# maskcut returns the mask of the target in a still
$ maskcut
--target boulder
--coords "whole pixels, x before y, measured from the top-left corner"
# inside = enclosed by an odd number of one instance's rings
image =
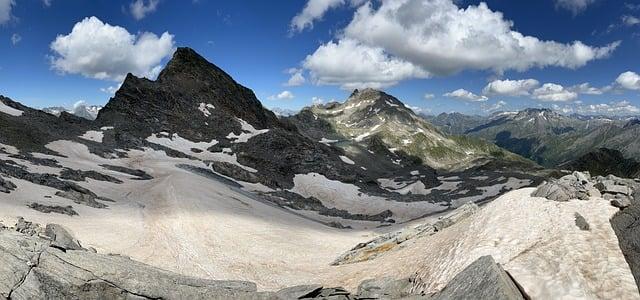
[[[397,299],[409,296],[412,294],[410,292],[412,285],[410,278],[398,280],[386,277],[381,279],[372,279],[363,281],[358,288],[358,292],[356,296],[357,299]]]
[[[612,206],[622,209],[629,207],[631,204],[631,200],[627,197],[622,197],[620,198],[616,198],[611,200],[611,202],[610,202]]]
[[[588,231],[590,230],[590,226],[584,217],[580,214],[576,212],[574,215],[575,219],[575,223],[577,227],[581,230]]]
[[[65,250],[84,250],[79,243],[63,226],[55,224],[47,224],[45,230],[44,235],[50,238],[52,241],[51,245],[59,248]]]
[[[632,193],[631,189],[628,186],[616,184],[614,181],[610,180],[604,180],[595,184],[595,187],[602,193],[616,194],[631,195]]]
[[[466,299],[485,299],[506,300],[527,299],[527,298],[512,279],[491,256],[485,256],[478,259],[458,274],[447,284],[445,288],[431,298],[435,300]]]
[[[298,299],[313,298],[320,294],[324,286],[318,285],[299,285],[301,286],[288,287],[276,292],[277,297],[281,299]]]

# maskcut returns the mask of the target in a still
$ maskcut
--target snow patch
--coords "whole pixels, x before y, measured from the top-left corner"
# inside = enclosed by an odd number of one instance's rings
[[[208,110],[211,109],[215,109],[215,106],[211,104],[205,103],[200,103],[198,109],[199,110],[206,116],[204,117],[209,117],[211,114],[212,113]]]
[[[21,116],[23,113],[23,111],[7,106],[3,101],[0,101],[0,112],[13,116]]]
[[[328,146],[333,143],[339,142],[337,141],[339,140],[335,140],[327,139],[323,137],[319,142],[320,143],[322,143]]]
[[[104,132],[102,131],[95,131],[91,130],[86,132],[81,136],[78,136],[83,139],[100,143],[102,143],[104,136]]]
[[[343,162],[347,164],[354,165],[355,163],[354,161],[345,156],[340,156],[340,158]]]
[[[228,134],[227,139],[236,140],[231,143],[246,143],[250,139],[258,135],[265,133],[269,131],[269,129],[263,129],[259,130],[255,129],[252,125],[243,120],[238,118],[237,120],[241,125],[241,129],[243,132],[237,136],[234,132]]]

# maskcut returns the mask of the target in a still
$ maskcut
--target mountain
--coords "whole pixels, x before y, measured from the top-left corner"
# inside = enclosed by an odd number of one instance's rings
[[[422,163],[433,168],[444,170],[463,170],[482,165],[494,160],[508,161],[514,164],[527,164],[526,161],[491,144],[477,139],[445,134],[408,108],[395,97],[374,89],[356,90],[344,103],[331,103],[324,105],[316,105],[305,109],[297,116],[290,118],[304,134],[317,141],[333,141],[335,145],[353,153],[353,155],[368,156],[365,150],[383,153],[390,157],[397,156],[396,160],[398,164],[409,161]]]
[[[476,127],[486,123],[489,117],[476,115],[467,115],[456,112],[451,113],[442,113],[436,116],[428,115],[424,115],[424,118],[432,124],[438,127],[442,131],[449,134],[460,135],[464,134],[468,130]]]
[[[620,120],[613,118],[591,118],[563,115],[548,109],[527,109],[517,113],[505,114],[492,117],[487,123],[468,130],[465,134],[474,137],[482,138],[512,152],[533,160],[547,167],[552,167],[574,160],[583,155],[600,148],[607,148],[620,150],[628,158],[640,158],[639,142],[635,137],[640,127],[634,126],[632,121],[628,125],[626,120]]]
[[[102,106],[93,105],[89,106],[82,103],[77,103],[73,108],[69,109],[62,107],[49,107],[41,109],[46,112],[55,116],[60,116],[61,112],[66,112],[88,120],[95,120],[99,112],[102,108]]]

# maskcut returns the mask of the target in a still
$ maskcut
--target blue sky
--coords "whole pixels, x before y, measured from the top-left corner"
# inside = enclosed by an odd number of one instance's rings
[[[34,107],[69,106],[80,100],[103,106],[111,96],[109,88],[117,87],[125,72],[153,77],[178,45],[191,47],[232,75],[237,81],[253,90],[266,107],[298,109],[315,101],[345,100],[354,87],[374,87],[383,89],[417,110],[433,113],[456,111],[480,114],[531,107],[551,107],[566,113],[603,114],[640,114],[640,1],[566,0],[506,1],[400,0],[214,1],[132,0],[0,0],[0,94]]]

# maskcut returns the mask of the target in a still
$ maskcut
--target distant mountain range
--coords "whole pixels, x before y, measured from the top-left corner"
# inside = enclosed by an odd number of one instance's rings
[[[42,110],[53,115],[58,116],[63,112],[66,112],[88,120],[95,120],[99,112],[103,107],[102,106],[92,105],[88,106],[81,103],[77,103],[73,108],[57,107],[51,107],[43,108]]]
[[[510,112],[498,113],[487,117],[473,116],[466,116],[458,114],[442,114],[436,117],[429,117],[433,122],[444,130],[450,130],[455,133],[484,139],[512,152],[533,160],[544,166],[551,167],[556,167],[561,164],[566,164],[591,152],[604,148],[620,151],[626,158],[640,160],[640,141],[638,137],[640,130],[640,122],[637,118],[629,117],[616,117],[572,115],[563,115],[549,109],[526,109],[519,112]],[[448,124],[456,124],[455,128]]]

